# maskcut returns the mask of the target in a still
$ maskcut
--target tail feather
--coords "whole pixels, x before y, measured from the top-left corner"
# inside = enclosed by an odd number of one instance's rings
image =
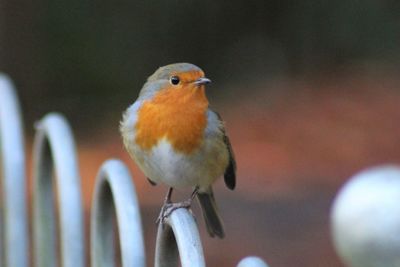
[[[222,222],[218,214],[215,199],[211,190],[209,192],[203,193],[199,192],[197,195],[202,211],[205,221],[207,229],[208,232],[211,237],[218,236],[219,238],[223,238],[225,236]]]

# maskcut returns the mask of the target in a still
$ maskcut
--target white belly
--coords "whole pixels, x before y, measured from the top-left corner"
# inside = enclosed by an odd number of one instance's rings
[[[210,140],[205,142],[199,150],[190,155],[176,153],[171,146],[166,140],[163,140],[149,151],[144,151],[135,145],[132,155],[139,166],[148,178],[157,183],[163,183],[174,188],[191,187],[198,186],[206,190],[218,177],[222,176],[228,163],[228,153],[223,143],[216,140]]]

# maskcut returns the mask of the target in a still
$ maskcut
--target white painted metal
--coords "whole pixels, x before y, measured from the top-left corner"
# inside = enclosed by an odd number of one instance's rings
[[[238,267],[268,267],[268,266],[261,258],[253,256],[249,256],[241,260],[237,266]]]
[[[332,233],[335,246],[338,253],[347,265],[353,267],[396,267],[400,266],[400,166],[387,165],[368,169],[357,174],[348,181],[339,192],[334,202],[331,216],[332,226]]]
[[[166,220],[163,226],[160,224],[158,228],[156,249],[155,256],[155,267],[174,267],[179,266],[179,258],[182,267],[205,267],[205,262],[202,247],[197,225],[192,214],[186,208],[180,208],[173,211]]]
[[[91,263],[93,267],[108,267],[115,266],[115,226],[118,227],[121,255],[121,262],[123,267],[128,267],[132,266],[139,267],[145,266],[145,252],[140,212],[135,189],[129,172],[125,165],[119,160],[108,160],[102,166],[97,177],[94,195],[92,203],[91,222]],[[114,216],[116,221],[114,226]]]
[[[33,152],[33,237],[34,265],[38,267],[57,266],[58,261],[62,267],[85,267],[85,254],[83,214],[81,199],[81,192],[80,179],[74,141],[70,128],[64,117],[55,113],[50,113],[37,123]],[[58,203],[58,220],[55,219],[55,210],[54,203]],[[59,234],[56,231],[56,221],[58,221]],[[56,240],[58,235],[60,240]]]
[[[0,73],[0,169],[1,185],[2,193],[1,206],[2,210],[1,217],[1,226],[0,265],[7,267],[24,267],[28,266],[28,241],[27,226],[26,201],[26,187],[25,158],[23,134],[23,130],[19,104],[14,87],[9,78],[5,75]]]

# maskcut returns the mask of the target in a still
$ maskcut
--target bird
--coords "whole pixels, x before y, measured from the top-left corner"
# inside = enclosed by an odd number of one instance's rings
[[[225,124],[220,115],[209,108],[209,103],[205,91],[205,86],[212,82],[198,66],[188,63],[175,63],[158,68],[147,80],[142,88],[136,101],[127,108],[122,117],[120,124],[120,130],[125,148],[152,185],[163,184],[169,187],[157,222],[163,223],[173,210],[183,207],[190,208],[193,200],[197,198],[201,208],[209,236],[223,238],[225,234],[223,224],[218,212],[212,186],[217,179],[223,176],[226,186],[233,191],[236,185],[236,163],[232,147],[225,129]],[[171,199],[173,190],[188,188],[194,189],[188,199],[181,202],[173,203]]]

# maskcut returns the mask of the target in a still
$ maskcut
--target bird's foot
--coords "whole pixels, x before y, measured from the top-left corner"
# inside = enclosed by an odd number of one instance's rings
[[[164,203],[164,204],[161,209],[160,213],[156,221],[156,224],[162,223],[160,224],[164,225],[166,219],[170,216],[173,211],[177,209],[182,208],[190,209],[190,208],[192,204],[192,199],[189,199],[184,201],[175,203],[169,202]]]

